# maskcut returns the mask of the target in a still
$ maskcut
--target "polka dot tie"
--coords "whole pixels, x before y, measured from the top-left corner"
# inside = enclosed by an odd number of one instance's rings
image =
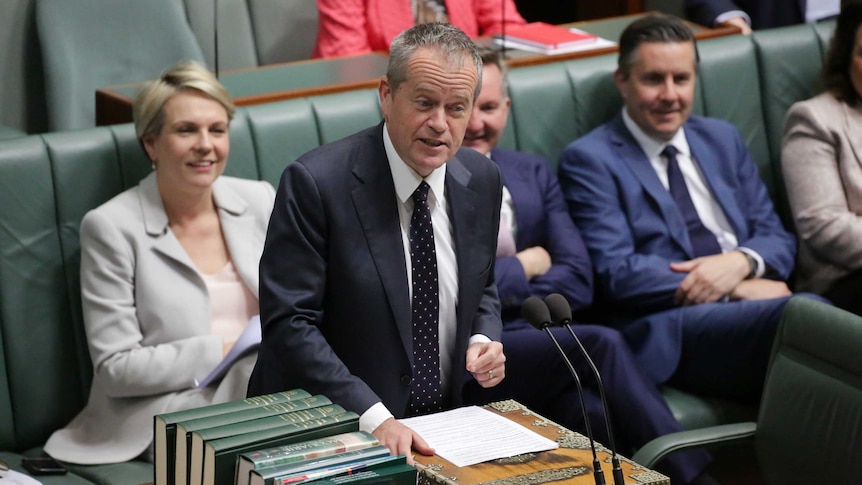
[[[440,374],[438,324],[439,318],[438,275],[433,228],[427,198],[430,186],[424,180],[413,194],[414,207],[410,225],[410,247],[412,270],[412,319],[414,360],[411,393],[408,409],[409,416],[439,411],[442,409],[442,396]]]

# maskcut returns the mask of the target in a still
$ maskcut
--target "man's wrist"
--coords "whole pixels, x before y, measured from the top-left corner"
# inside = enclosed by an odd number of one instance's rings
[[[747,252],[745,251],[738,251],[745,257],[747,262],[749,266],[749,270],[747,274],[744,279],[751,279],[755,277],[757,273],[758,264],[756,258]]]

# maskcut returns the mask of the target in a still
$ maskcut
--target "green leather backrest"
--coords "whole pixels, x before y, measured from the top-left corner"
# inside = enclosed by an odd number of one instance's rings
[[[377,124],[383,119],[380,109],[380,101],[376,89],[363,89],[356,91],[349,91],[310,98],[312,111],[317,122],[317,130],[320,135],[320,144],[329,143],[361,130]]]
[[[832,21],[827,21],[815,23],[813,27],[818,36],[818,40],[820,41],[821,50],[825,57],[827,51],[836,26],[836,20],[830,20]]]
[[[759,166],[761,176],[771,195],[775,195],[776,183],[774,170],[770,160],[764,122],[761,110],[761,97],[758,88],[745,89],[740,86],[750,86],[755,87],[760,85],[756,58],[751,40],[748,36],[734,35],[699,42],[698,46],[701,59],[698,82],[703,103],[703,115],[728,121],[735,125],[741,134],[755,162]]]
[[[151,172],[151,162],[145,152],[135,135],[134,126],[130,123],[126,124],[109,126],[111,131],[117,151],[118,162],[120,169],[123,190],[130,188],[137,185],[141,179]]]
[[[247,0],[251,16],[259,64],[263,65],[309,59],[316,42],[318,26],[318,9],[315,1],[309,0]]]
[[[826,304],[803,297],[794,297],[785,307],[774,346],[757,424],[755,443],[759,465],[768,483],[783,484],[858,483],[862,472],[862,395],[862,318]]]
[[[819,78],[823,54],[820,38],[812,26],[806,24],[755,32],[751,37],[754,43],[760,79],[760,92],[762,92],[762,110],[765,123],[770,162],[779,181],[781,176],[781,144],[784,117],[788,109],[794,102],[806,99],[818,93],[820,89]],[[786,205],[786,199],[783,195],[778,199],[784,206],[782,210],[786,222],[790,222]],[[789,228],[793,228],[792,224],[785,224]]]
[[[188,23],[200,47],[208,66],[214,70],[216,66],[216,51],[219,72],[235,69],[254,67],[259,65],[255,42],[255,33],[247,0],[182,0],[185,10]],[[214,15],[214,5],[218,5],[218,13]]]
[[[552,63],[542,65],[512,69],[509,72],[509,91],[512,104],[509,119],[514,131],[517,149],[543,156],[549,160],[551,164],[556,164],[559,154],[566,145],[573,140],[577,133],[574,117],[575,110],[571,84],[563,63]]]
[[[304,98],[256,106],[245,109],[256,150],[258,169],[262,179],[277,187],[284,168],[302,154],[320,145],[320,139],[311,102]]]
[[[26,133],[18,129],[3,125],[0,125],[0,140],[4,140],[26,136]]]
[[[48,134],[43,137],[50,158],[54,195],[56,202],[56,224],[59,229],[60,253],[64,270],[65,296],[70,308],[62,314],[53,316],[55,321],[69,327],[74,337],[74,344],[79,350],[77,366],[78,370],[78,386],[86,395],[92,375],[92,366],[89,357],[81,310],[80,285],[80,258],[79,229],[82,218],[89,210],[105,202],[123,190],[122,179],[113,134],[109,129],[99,128],[73,132],[60,132]]]
[[[58,226],[58,202],[54,196],[54,178],[51,154],[39,135],[0,142],[0,205],[3,209],[0,227],[0,353],[5,366],[5,372],[0,390],[0,449],[18,451],[41,444],[52,431],[66,424],[85,401],[82,385],[82,357],[79,337],[72,318],[68,279]]]

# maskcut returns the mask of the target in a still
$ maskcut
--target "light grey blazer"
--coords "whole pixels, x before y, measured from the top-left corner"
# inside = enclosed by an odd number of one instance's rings
[[[782,155],[782,171],[799,241],[796,290],[820,293],[830,288],[837,279],[862,266],[862,110],[839,101],[830,94],[824,93],[808,100],[795,103],[790,109],[785,119]]]
[[[246,397],[247,381],[256,359],[256,353],[236,363],[220,383],[201,389],[195,387],[196,380],[205,377],[222,359],[222,338],[210,334],[210,304],[206,284],[170,228],[153,172],[140,183],[86,214],[81,225],[81,281],[84,321],[95,374],[87,406],[63,429],[54,432],[44,449],[59,460],[84,464],[97,464],[127,461],[141,455],[152,443],[153,415]],[[259,294],[259,263],[275,192],[269,183],[220,176],[213,185],[213,193],[227,247],[236,270],[255,297]]]

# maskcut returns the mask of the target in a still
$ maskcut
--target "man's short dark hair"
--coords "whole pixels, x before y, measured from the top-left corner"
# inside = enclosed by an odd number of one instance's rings
[[[682,20],[675,16],[667,14],[658,13],[648,15],[632,22],[621,34],[619,42],[618,69],[627,77],[636,60],[636,50],[641,44],[654,42],[663,43],[678,43],[691,42],[695,49],[696,65],[699,60],[695,41],[692,31]]]

